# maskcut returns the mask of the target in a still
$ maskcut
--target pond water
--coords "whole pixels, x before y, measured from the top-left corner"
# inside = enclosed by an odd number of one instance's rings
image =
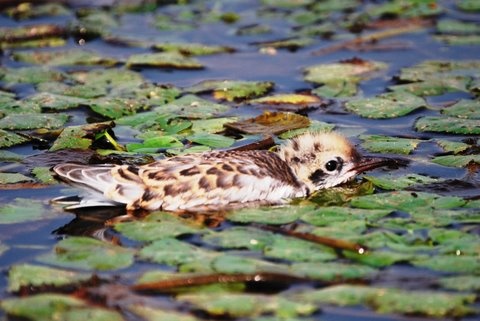
[[[480,6],[474,1],[290,1],[286,0],[240,1],[119,1],[114,5],[75,0],[22,5],[11,0],[2,4],[0,19],[0,264],[0,319],[129,320],[425,320],[436,319],[477,320],[479,316],[480,270],[480,144]],[[295,200],[291,205],[209,213],[137,213],[124,222],[118,219],[127,213],[121,207],[70,211],[50,202],[51,198],[79,194],[79,190],[56,181],[49,168],[61,162],[143,164],[162,157],[200,150],[234,148],[266,139],[261,133],[273,134],[276,144],[300,131],[321,129],[342,132],[362,153],[408,159],[409,166],[372,171],[343,186],[314,194],[307,200]],[[278,124],[270,113],[261,132],[242,132],[237,124],[226,131],[224,124],[258,117],[268,111],[282,113]],[[278,131],[277,125],[290,125],[290,131]]]

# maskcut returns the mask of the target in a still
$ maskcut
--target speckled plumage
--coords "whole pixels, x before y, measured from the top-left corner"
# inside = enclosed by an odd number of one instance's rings
[[[92,166],[72,164],[61,164],[54,167],[54,171],[64,180],[74,185],[80,185],[95,192],[111,202],[126,204],[128,210],[144,209],[151,210],[161,209],[170,211],[191,210],[202,207],[222,208],[229,205],[256,202],[267,204],[278,204],[292,198],[308,196],[312,191],[340,184],[359,173],[353,170],[361,158],[352,145],[344,137],[331,133],[309,133],[288,141],[275,152],[261,150],[247,151],[215,151],[168,158],[144,166],[120,165],[108,165]],[[329,161],[334,161],[338,166],[338,171],[328,171],[325,167]],[[88,207],[88,198],[84,205]]]

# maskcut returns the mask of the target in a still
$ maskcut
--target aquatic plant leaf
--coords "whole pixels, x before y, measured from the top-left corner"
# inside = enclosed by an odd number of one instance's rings
[[[28,97],[23,101],[29,103],[38,105],[42,108],[46,109],[59,110],[64,110],[77,107],[88,104],[88,100],[80,98],[44,92],[41,92]]]
[[[376,251],[368,251],[365,253],[360,254],[355,252],[344,251],[344,256],[354,261],[370,267],[380,268],[387,267],[394,264],[398,262],[407,262],[417,257],[413,254],[407,253],[401,253],[390,251],[374,250]]]
[[[433,256],[420,258],[416,260],[412,260],[411,263],[416,266],[427,268],[436,271],[450,272],[457,273],[480,274],[480,261],[477,255],[435,255]]]
[[[418,119],[415,124],[415,130],[422,132],[434,132],[447,133],[460,134],[471,135],[480,134],[480,119],[464,119],[453,117],[441,117],[423,116]]]
[[[440,156],[434,157],[431,161],[434,163],[445,166],[452,167],[465,167],[469,164],[471,163],[475,163],[480,164],[480,155],[446,155],[444,156]]]
[[[0,79],[8,84],[28,83],[33,84],[38,84],[43,82],[52,81],[62,81],[69,78],[66,74],[46,67],[35,66],[31,67],[11,68],[0,68]]]
[[[398,75],[399,80],[404,81],[416,82],[419,81],[433,81],[441,79],[444,81],[449,78],[458,79],[464,78],[469,75],[475,75],[476,71],[480,68],[480,60],[457,60],[455,61],[427,60],[411,67],[402,68],[399,77]]]
[[[205,67],[196,59],[187,57],[177,52],[163,52],[161,53],[152,53],[136,54],[132,55],[128,58],[126,62],[126,66],[130,68],[143,67],[173,68],[176,69],[201,69]]]
[[[52,95],[69,96],[87,99],[90,98],[97,98],[102,96],[106,96],[108,92],[107,88],[103,86],[97,86],[89,84],[70,85],[60,82],[44,82],[37,85],[36,88],[38,92],[46,92]]]
[[[372,182],[376,186],[386,190],[401,190],[412,186],[429,184],[443,181],[443,179],[435,178],[423,175],[413,173],[401,176],[389,174],[381,176],[373,177],[375,176],[362,176],[366,179]]]
[[[451,19],[445,18],[447,19],[440,19],[437,23],[436,27],[438,32],[442,33],[451,34],[474,34],[480,32],[480,26],[475,23],[464,22],[459,20]]]
[[[106,131],[112,128],[114,124],[111,122],[104,122],[100,123],[96,123],[74,126],[69,126],[63,129],[62,131],[55,141],[49,151],[55,151],[63,149],[88,149],[92,144],[95,140],[95,135]]]
[[[3,148],[12,146],[24,143],[29,141],[30,139],[24,136],[19,135],[15,133],[7,131],[0,129],[0,148]]]
[[[286,275],[290,274],[288,266],[283,264],[270,262],[259,259],[241,256],[239,255],[232,255],[227,254],[223,255],[220,255],[213,259],[210,264],[212,269],[217,273],[236,274],[240,273],[249,274],[259,273],[263,272],[268,273],[281,273]]]
[[[354,99],[350,100],[345,103],[345,108],[349,111],[353,112],[363,117],[370,118],[394,118],[406,115],[419,108],[426,106],[426,102],[422,98],[405,92],[398,91],[396,92],[382,94],[374,98],[370,98]]]
[[[67,42],[64,38],[56,37],[49,37],[51,38],[36,39],[20,41],[10,42],[5,41],[5,42],[0,41],[0,48],[4,49],[39,48],[46,47],[61,47],[66,46]]]
[[[480,11],[480,5],[477,1],[473,0],[461,0],[456,3],[456,4],[458,7],[460,9],[464,11],[471,12],[476,12]]]
[[[335,125],[324,122],[313,120],[311,120],[309,127],[296,129],[289,130],[278,135],[279,138],[283,139],[287,139],[292,138],[307,132],[328,132],[332,131],[335,127]]]
[[[8,115],[1,119],[0,120],[0,128],[4,129],[17,130],[24,130],[42,128],[48,129],[52,129],[61,128],[68,120],[70,116],[63,114],[43,114],[31,113],[29,114],[14,114]]]
[[[204,294],[200,293],[198,294],[183,294],[178,296],[177,299],[182,302],[187,302],[208,313],[215,316],[227,315],[231,317],[251,317],[266,313],[271,313],[278,317],[285,318],[311,314],[316,310],[315,306],[309,303],[305,303],[295,302],[279,296],[272,296],[256,294],[226,293],[210,293]]]
[[[191,121],[192,125],[191,130],[195,133],[216,133],[220,132],[224,130],[224,124],[237,121],[239,119],[236,117],[220,117],[222,118],[200,119]]]
[[[357,81],[350,81],[342,80],[334,81],[332,80],[322,86],[312,90],[313,94],[323,97],[332,98],[351,97],[357,94],[358,89],[357,88]]]
[[[142,143],[132,143],[126,144],[127,151],[131,152],[144,153],[155,153],[162,149],[165,149],[179,147],[183,147],[183,144],[176,137],[172,136],[156,136],[158,137],[153,137],[145,139]]]
[[[317,108],[327,103],[318,96],[302,94],[277,94],[275,95],[267,96],[251,100],[247,103],[256,105],[257,104],[274,107],[278,109],[296,111],[305,108]]]
[[[421,140],[415,139],[411,139],[394,137],[378,135],[361,135],[360,138],[363,142],[361,144],[362,147],[371,152],[378,153],[386,153],[409,154],[417,147]]]
[[[356,208],[373,209],[392,209],[403,210],[409,212],[418,209],[447,209],[461,207],[466,204],[465,200],[461,198],[452,196],[442,196],[430,193],[418,192],[396,191],[397,192],[380,193],[378,194],[355,197],[351,200],[351,205]]]
[[[197,119],[201,119],[210,118],[216,115],[221,114],[229,110],[230,108],[229,106],[221,104],[217,104],[194,95],[186,95],[169,103],[161,106],[155,107],[152,111],[159,113],[166,114],[166,113],[189,118]]]
[[[290,130],[307,127],[310,125],[310,121],[307,117],[292,113],[282,112],[269,112],[267,111],[256,117],[232,123],[225,124],[225,127],[235,130],[242,133],[251,134],[261,134],[265,135],[270,134],[279,134]]]
[[[318,226],[328,226],[334,224],[338,222],[346,222],[359,219],[363,219],[369,221],[375,221],[389,214],[392,210],[373,210],[352,208],[336,206],[330,206],[324,207],[322,206],[313,211],[305,213],[301,216],[301,220],[313,225]]]
[[[268,244],[264,247],[263,252],[266,257],[292,261],[295,262],[324,262],[337,259],[337,256],[334,250],[330,248],[304,240],[280,235],[277,235],[271,244]],[[298,273],[297,269],[292,265],[292,272]]]
[[[56,16],[71,15],[71,11],[67,8],[61,4],[55,3],[49,3],[34,5],[30,3],[23,3],[15,7],[11,7],[6,10],[5,9],[5,13],[12,18],[20,20],[30,19],[40,17],[48,16],[52,17]]]
[[[176,217],[170,213],[160,212],[153,212],[143,219],[126,222],[120,222],[115,224],[113,228],[128,238],[139,241],[153,241],[161,239],[176,237],[181,235],[201,233],[202,229],[200,227],[190,224],[186,221]]]
[[[172,311],[170,310],[146,306],[142,304],[133,305],[128,307],[128,310],[139,316],[146,321],[166,321],[164,320],[173,321],[200,321],[202,320],[189,314]]]
[[[141,259],[161,264],[165,264],[173,266],[180,265],[189,264],[197,262],[201,262],[201,265],[209,267],[211,260],[221,254],[219,252],[211,251],[171,238],[166,238],[155,241],[141,249],[138,253],[138,255]]]
[[[434,139],[435,142],[446,152],[452,152],[455,154],[457,154],[469,148],[470,145],[462,142],[457,142],[441,139]]]
[[[70,74],[73,79],[79,83],[92,86],[108,89],[114,89],[118,91],[124,89],[132,90],[130,89],[140,87],[145,82],[141,74],[127,69],[93,69],[95,70],[83,71],[77,71]]]
[[[450,45],[479,45],[480,43],[480,36],[478,35],[438,35],[433,38],[439,41],[444,42]]]
[[[270,82],[241,81],[225,80],[206,80],[185,89],[185,91],[194,93],[213,92],[214,98],[221,100],[233,101],[243,99],[251,99],[265,94],[274,88],[274,83]]]
[[[33,179],[24,175],[20,173],[0,173],[0,184],[9,184],[23,182],[33,181]]]
[[[170,52],[178,52],[184,55],[191,55],[195,56],[200,55],[209,55],[221,53],[231,53],[235,51],[235,49],[227,46],[208,45],[197,43],[157,43],[153,45],[153,48],[161,51]]]
[[[269,207],[247,208],[234,211],[227,215],[228,220],[241,223],[261,223],[279,225],[285,224],[293,222],[302,216],[315,211],[315,207],[310,205],[305,206],[289,206]]]
[[[214,148],[224,148],[229,147],[234,144],[235,140],[235,139],[221,135],[216,134],[204,133],[196,133],[196,134],[189,136],[186,137],[186,139],[192,142]]]
[[[439,283],[443,288],[452,290],[461,291],[480,291],[480,276],[464,275],[466,276],[454,276],[444,277],[439,279]]]
[[[35,176],[36,180],[41,182],[43,184],[56,184],[57,182],[53,175],[54,175],[53,172],[50,167],[34,167],[31,172]]]
[[[55,216],[57,214],[44,208],[42,201],[23,198],[16,198],[13,202],[7,203],[0,206],[0,224],[11,224],[39,220]]]
[[[381,62],[352,59],[340,63],[320,64],[311,66],[306,68],[304,79],[309,82],[320,84],[337,84],[342,81],[347,82],[357,83],[364,79],[370,78],[374,73],[376,71],[382,70],[387,68],[386,64]]]
[[[85,65],[91,65],[112,66],[118,63],[116,59],[103,56],[91,51],[75,49],[70,50],[58,51],[39,51],[17,52],[13,53],[13,58],[18,61],[34,64],[53,66]]]
[[[93,100],[91,100],[89,106],[94,112],[112,119],[120,118],[121,117],[134,114],[139,111],[145,110],[149,108],[144,101],[133,99],[124,98],[108,97],[103,97]]]
[[[411,83],[389,86],[388,89],[392,91],[401,91],[409,93],[415,95],[424,97],[425,96],[432,96],[441,95],[445,93],[461,91],[466,92],[468,84],[470,83],[470,79],[466,77],[445,77],[428,79],[424,81],[415,82]]]
[[[234,249],[247,248],[251,250],[263,250],[267,245],[271,245],[275,238],[272,233],[251,227],[236,226],[220,232],[214,232],[204,235],[203,238],[204,242],[219,247],[230,249]]]
[[[472,100],[466,100],[462,99],[455,104],[441,110],[441,113],[448,116],[461,118],[474,119],[480,119],[480,101]]]
[[[259,47],[264,48],[277,48],[279,49],[284,48],[293,51],[297,50],[301,48],[306,47],[314,43],[314,39],[306,37],[295,37],[291,38],[271,41],[265,41],[255,42],[254,44]]]
[[[390,1],[390,2],[370,7],[367,11],[367,15],[375,17],[389,16],[400,17],[425,17],[434,16],[439,14],[443,12],[443,8],[440,3],[435,3],[435,5],[431,5],[430,3],[426,2],[410,2],[406,4],[398,0]]]
[[[326,262],[319,264],[314,261],[312,262],[295,263],[291,265],[291,270],[297,275],[301,275],[316,280],[330,282],[335,282],[351,280],[362,280],[369,279],[379,272],[375,269],[367,266],[355,264],[348,264],[333,262]]]
[[[124,248],[120,246],[111,244],[87,237],[69,237],[58,242],[51,253],[39,256],[37,259],[41,262],[64,267],[89,270],[113,270],[125,268],[129,266],[133,263],[135,252],[131,249]]]
[[[171,102],[175,100],[181,93],[180,89],[171,85],[162,85],[146,83],[142,83],[139,87],[128,87],[112,88],[111,95],[126,98],[139,99],[146,100],[149,105],[154,106],[163,105]]]
[[[17,292],[23,287],[27,287],[34,286],[32,287],[49,286],[61,286],[88,280],[92,275],[77,272],[30,264],[22,264],[18,265],[14,265],[10,268],[8,276],[8,292]]]
[[[19,162],[24,159],[24,156],[5,150],[0,150],[0,161],[7,162]],[[0,138],[1,136],[1,130],[0,132]],[[0,147],[2,147],[1,145],[0,143]]]
[[[52,37],[57,36],[62,36],[66,34],[65,28],[52,24],[33,24],[33,25],[14,27],[4,27],[0,28],[0,42],[5,43],[9,43],[25,41],[35,39],[39,39]]]
[[[122,321],[124,320],[118,312],[93,306],[75,297],[61,294],[47,294],[39,294],[21,298],[11,298],[4,300],[0,303],[0,307],[10,315],[26,318],[33,321],[64,320],[78,321],[82,320],[99,321]]]
[[[472,295],[455,294],[443,292],[412,291],[408,291],[392,288],[379,288],[362,286],[344,285],[336,285],[313,291],[308,291],[297,296],[307,302],[339,305],[342,306],[367,305],[373,308],[380,313],[398,313],[410,315],[413,314],[433,317],[460,316],[466,315],[472,312],[472,308],[467,305],[474,301],[476,296]]]

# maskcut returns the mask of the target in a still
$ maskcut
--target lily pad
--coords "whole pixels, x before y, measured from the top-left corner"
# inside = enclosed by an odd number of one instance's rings
[[[357,87],[357,83],[354,81],[350,81],[342,80],[334,81],[332,80],[322,86],[312,90],[313,94],[323,97],[332,98],[339,97],[337,98],[347,97],[351,97],[355,95],[358,91]]]
[[[238,210],[228,214],[227,218],[231,221],[241,223],[261,223],[279,225],[293,222],[302,216],[315,211],[315,206],[282,206],[280,207],[270,207],[248,208]]]
[[[284,39],[271,41],[267,41],[255,42],[254,44],[259,47],[266,48],[284,48],[289,50],[294,51],[299,49],[313,44],[315,39],[304,37],[296,38],[295,36],[294,38]]]
[[[51,167],[36,167],[32,169],[32,174],[35,176],[36,180],[40,181],[43,184],[56,184],[57,180],[54,178],[53,173],[50,168]]]
[[[145,219],[128,222],[121,222],[114,225],[115,230],[127,237],[139,241],[151,241],[179,236],[187,234],[193,234],[201,232],[201,228],[199,227],[187,224],[187,222],[180,219],[169,213],[159,212],[155,212],[148,215]]]
[[[253,250],[263,250],[267,245],[271,245],[274,240],[274,234],[250,227],[242,227],[234,227],[224,231],[211,233],[204,235],[203,240],[207,243],[219,247],[231,249],[236,249],[247,248]]]
[[[140,74],[131,70],[121,69],[93,69],[95,70],[73,72],[69,75],[80,84],[83,84],[103,88],[106,90],[113,89],[118,90],[135,88],[141,86],[144,82],[144,80]]]
[[[451,106],[441,110],[442,114],[449,116],[461,118],[472,119],[480,119],[480,101],[472,100],[461,100]]]
[[[33,179],[24,175],[20,173],[0,173],[0,184],[10,184],[22,182],[29,182],[33,181]]]
[[[267,273],[281,273],[286,275],[290,274],[288,266],[283,264],[270,262],[260,259],[246,257],[238,255],[231,255],[227,254],[225,255],[220,255],[214,258],[211,263],[211,267],[214,271],[218,273],[235,274],[243,273],[244,274]]]
[[[37,85],[36,88],[38,92],[47,92],[52,95],[69,96],[83,98],[87,99],[90,98],[96,98],[107,95],[108,91],[106,87],[92,85],[88,84],[84,84],[70,85],[60,82],[44,82]]]
[[[154,50],[155,49],[167,52],[178,52],[184,55],[191,55],[195,56],[200,55],[209,55],[221,53],[231,53],[235,51],[235,49],[226,46],[222,46],[208,45],[196,43],[157,43],[153,45]]]
[[[63,110],[78,107],[82,105],[87,105],[88,100],[80,98],[56,94],[53,94],[45,92],[40,93],[36,94],[29,97],[24,100],[26,102],[36,104],[42,108],[54,110]]]
[[[287,139],[292,138],[307,132],[328,132],[332,131],[335,127],[335,126],[336,125],[320,121],[312,120],[309,126],[305,128],[302,128],[290,130],[282,133],[277,136],[282,139]]]
[[[205,119],[193,120],[191,121],[192,125],[191,130],[195,133],[216,133],[220,132],[224,130],[224,124],[237,121],[239,119],[236,117],[224,117],[220,118]]]
[[[16,27],[6,27],[0,28],[0,42],[9,42],[7,43],[36,39],[47,38],[57,36],[62,36],[66,34],[66,30],[58,25],[50,24],[34,24],[32,25]]]
[[[51,66],[87,65],[93,65],[112,66],[118,63],[116,59],[105,57],[90,51],[74,49],[76,50],[54,51],[42,51],[20,52],[16,52],[13,54],[13,58],[18,61],[36,64]]]
[[[0,68],[0,79],[5,82],[9,84],[27,83],[34,84],[38,84],[43,82],[52,81],[62,81],[69,78],[68,76],[62,72],[47,68],[48,67],[39,67],[35,66],[33,67],[11,68]]]
[[[194,95],[186,95],[169,103],[165,105],[159,106],[153,109],[153,111],[159,113],[163,114],[167,113],[172,114],[179,116],[183,116],[189,118],[200,119],[209,118],[219,114],[221,114],[229,110],[231,108],[227,105],[217,104],[206,100]]]
[[[411,139],[394,137],[378,135],[361,135],[360,138],[363,142],[361,144],[362,147],[371,152],[378,153],[390,153],[405,154],[409,154],[417,147],[421,140],[415,139]]]
[[[185,138],[192,142],[214,148],[223,148],[230,147],[235,141],[235,139],[221,135],[216,134],[204,133],[198,133],[191,136],[188,136]]]
[[[271,244],[265,246],[263,250],[265,256],[267,257],[274,258],[296,262],[322,262],[331,261],[337,259],[335,251],[330,248],[304,240],[277,235]],[[298,266],[294,265],[290,268],[295,274],[299,274]],[[306,265],[302,267],[306,270]],[[311,267],[313,270],[313,263]],[[320,273],[316,275],[320,275]]]
[[[82,320],[99,321],[109,320],[114,321],[122,321],[124,320],[118,312],[91,306],[85,302],[75,297],[59,294],[37,294],[37,295],[21,298],[12,298],[1,301],[0,306],[10,315],[26,318],[33,321],[64,320],[78,321]]]
[[[68,120],[70,116],[63,114],[41,114],[31,113],[29,114],[14,114],[8,115],[0,120],[0,128],[14,130],[24,130],[41,128],[50,129],[54,129],[62,127]]]
[[[452,34],[474,34],[480,32],[480,26],[475,23],[464,22],[459,20],[449,19],[442,19],[437,22],[437,31],[441,33]]]
[[[453,276],[441,278],[438,283],[444,288],[459,291],[480,291],[480,276],[464,275],[466,276]]]
[[[149,321],[160,321],[164,320],[175,321],[200,321],[200,319],[188,314],[184,314],[177,312],[159,308],[149,307],[142,304],[137,304],[139,305],[129,306],[128,310],[134,313],[142,318],[142,320]]]
[[[378,177],[370,176],[364,176],[364,178],[371,182],[376,186],[386,190],[401,190],[413,186],[429,184],[435,183],[443,181],[443,179],[436,178],[432,178],[428,176],[413,173],[402,176],[386,175]]]
[[[52,253],[39,256],[38,261],[54,265],[79,269],[94,270],[114,270],[128,267],[133,263],[134,255],[134,251],[120,246],[85,237],[69,237],[58,242]]]
[[[456,142],[447,140],[439,139],[434,139],[434,140],[444,151],[448,152],[452,152],[455,154],[457,154],[463,151],[464,151],[470,147],[468,144],[460,142]]]
[[[275,83],[269,82],[241,81],[223,80],[208,80],[199,83],[199,84],[186,88],[185,91],[194,93],[213,92],[214,98],[222,100],[233,101],[243,99],[249,99],[261,96],[273,89]]]
[[[183,147],[183,145],[176,137],[172,136],[159,136],[157,137],[153,137],[145,139],[142,143],[132,143],[126,144],[127,151],[131,152],[144,153],[156,153],[162,149],[174,148],[179,147]]]
[[[422,132],[435,132],[448,133],[470,135],[480,134],[480,119],[464,119],[453,117],[441,117],[423,116],[416,121],[415,126],[415,130]]]
[[[310,121],[307,117],[292,113],[278,112],[264,112],[262,115],[241,121],[225,124],[225,127],[235,130],[242,133],[251,134],[279,134],[291,130],[307,127],[310,125]]]
[[[63,149],[88,149],[92,144],[95,140],[95,136],[99,133],[105,132],[113,126],[113,123],[109,122],[105,122],[101,123],[97,123],[75,126],[71,126],[64,128],[50,149],[50,151],[55,151]]]
[[[134,114],[139,111],[146,110],[150,108],[144,101],[134,99],[102,97],[102,98],[91,100],[89,106],[94,112],[112,119],[120,118],[121,117]]]
[[[354,99],[347,102],[345,104],[346,109],[363,117],[370,118],[394,118],[406,115],[415,110],[426,106],[426,102],[422,98],[405,92],[394,92],[390,93],[382,94],[374,98]]]
[[[9,282],[8,287],[8,292],[14,292],[18,291],[23,287],[31,286],[35,287],[46,286],[62,286],[88,280],[91,276],[87,274],[41,266],[28,264],[22,264],[20,265],[15,265],[10,268],[8,278]]]
[[[388,89],[392,91],[401,91],[409,93],[414,95],[421,96],[432,96],[441,95],[445,93],[462,91],[465,92],[467,91],[467,87],[470,82],[469,78],[463,77],[442,77],[436,78],[428,79],[424,81],[415,82],[411,83],[389,86]]]
[[[411,67],[403,68],[398,78],[402,81],[408,81],[412,82],[421,81],[434,81],[440,79],[444,81],[448,78],[459,79],[467,77],[470,75],[474,75],[476,71],[480,68],[480,61],[478,60],[445,61],[435,60],[428,60]]]
[[[459,273],[480,274],[480,261],[477,255],[436,255],[426,258],[421,258],[417,260],[412,261],[412,265],[428,268],[437,271]]]
[[[443,156],[438,156],[432,159],[432,162],[441,165],[451,167],[465,167],[469,164],[473,162],[474,163],[480,164],[480,155],[447,155]]]
[[[19,135],[15,133],[7,131],[0,129],[0,148],[3,148],[12,146],[24,143],[30,140],[27,137]]]
[[[17,223],[40,220],[46,218],[50,217],[56,214],[46,210],[43,206],[41,201],[22,198],[16,198],[13,202],[5,204],[0,207],[0,224],[10,224]],[[28,180],[32,180],[30,177]]]
[[[327,207],[321,207],[314,211],[308,212],[301,216],[301,220],[313,225],[318,226],[328,226],[337,222],[348,222],[353,220],[362,219],[369,221],[374,221],[387,215],[392,211],[390,210],[372,210],[360,209],[336,206],[329,206]]]
[[[450,45],[479,45],[480,43],[480,36],[478,35],[441,35],[433,37],[437,40],[444,42]]]
[[[178,69],[201,69],[205,67],[199,62],[195,59],[187,57],[177,52],[165,52],[163,53],[154,53],[138,54],[132,55],[128,58],[126,62],[126,66],[130,68],[143,67],[173,68]]]
[[[321,264],[315,263],[309,263],[295,263],[291,265],[291,270],[298,275],[302,275],[315,280],[330,282],[336,282],[350,280],[363,280],[371,278],[379,272],[375,269],[367,266],[355,264],[347,264],[332,262],[325,262]]]
[[[302,94],[278,94],[276,95],[268,96],[255,99],[249,101],[250,104],[267,106],[271,106],[277,109],[296,111],[307,108],[317,108],[321,106],[326,104],[326,101],[318,97],[318,96]]]

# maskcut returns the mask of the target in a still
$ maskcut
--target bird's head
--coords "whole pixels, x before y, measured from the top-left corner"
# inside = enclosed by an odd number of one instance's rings
[[[392,165],[393,159],[374,157],[362,157],[351,143],[344,137],[335,133],[321,133],[308,133],[301,135],[289,140],[276,151],[280,157],[289,164],[296,176],[313,191],[339,185],[351,179],[362,172],[382,166]]]

